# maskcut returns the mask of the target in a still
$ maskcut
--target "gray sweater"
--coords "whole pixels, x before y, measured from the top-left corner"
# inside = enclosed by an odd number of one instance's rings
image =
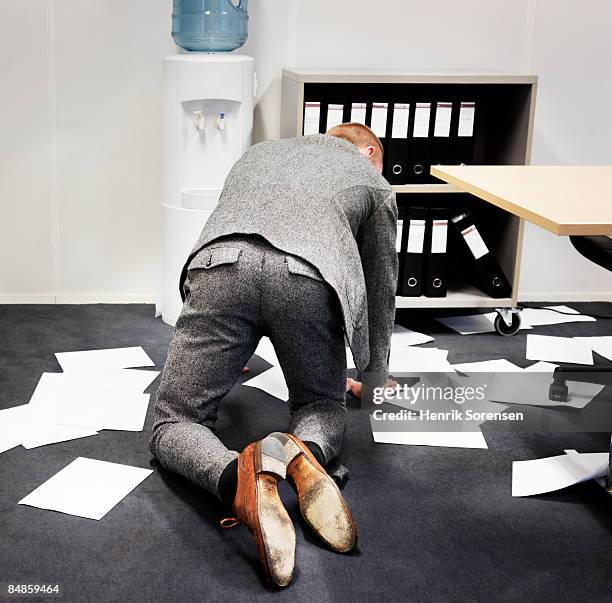
[[[335,290],[342,308],[345,332],[359,373],[387,374],[389,346],[395,311],[395,296],[398,268],[396,248],[397,210],[395,195],[390,186],[350,142],[324,134],[259,143],[250,148],[229,173],[218,205],[207,222],[193,251],[186,263],[181,282],[182,291],[187,265],[203,246],[221,237],[236,234],[257,234],[282,251],[300,257],[316,267],[325,281]]]

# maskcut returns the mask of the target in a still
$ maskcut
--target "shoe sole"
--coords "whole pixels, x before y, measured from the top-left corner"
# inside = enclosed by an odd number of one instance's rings
[[[267,436],[261,443],[255,465],[257,474],[257,510],[259,521],[259,528],[265,554],[266,570],[272,582],[281,587],[287,586],[291,581],[294,572],[296,540],[294,528],[290,518],[278,494],[278,480],[286,478],[286,466],[283,444],[273,437]]]
[[[299,505],[302,516],[306,522],[331,549],[340,553],[346,553],[355,548],[357,541],[357,530],[351,513],[335,483],[329,476],[324,476],[310,463],[306,457],[302,457],[297,460],[299,464],[297,470],[303,474],[308,471],[317,473],[312,486],[299,497]]]
[[[346,553],[354,549],[357,543],[357,528],[351,513],[343,497],[336,484],[331,477],[314,466],[300,447],[292,440],[285,436],[287,440],[285,446],[287,457],[287,464],[297,457],[297,472],[304,475],[310,473],[313,486],[304,492],[298,492],[298,500],[302,516],[311,529],[335,552]]]

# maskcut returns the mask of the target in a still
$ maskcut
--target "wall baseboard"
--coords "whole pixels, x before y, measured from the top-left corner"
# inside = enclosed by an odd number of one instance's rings
[[[0,304],[4,305],[15,304],[55,304],[55,294],[0,294]]]
[[[93,304],[155,304],[157,300],[157,295],[144,293],[142,294],[61,294],[57,295],[51,294],[0,294],[0,305],[17,304],[63,304],[70,305]]]

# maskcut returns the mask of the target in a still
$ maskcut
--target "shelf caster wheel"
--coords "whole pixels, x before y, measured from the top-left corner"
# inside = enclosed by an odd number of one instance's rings
[[[509,310],[506,310],[503,315],[499,310],[494,322],[494,326],[497,333],[502,336],[511,336],[516,334],[520,330],[521,322],[520,314],[517,312],[513,312]],[[510,324],[507,323],[505,318],[509,319]]]

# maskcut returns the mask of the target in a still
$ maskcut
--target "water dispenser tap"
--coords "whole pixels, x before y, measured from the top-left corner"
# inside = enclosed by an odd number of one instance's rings
[[[203,111],[194,111],[195,121],[195,125],[197,130],[202,131],[205,129],[205,117]]]
[[[217,128],[222,131],[225,130],[225,114],[224,112],[220,112],[217,118],[216,123]]]

